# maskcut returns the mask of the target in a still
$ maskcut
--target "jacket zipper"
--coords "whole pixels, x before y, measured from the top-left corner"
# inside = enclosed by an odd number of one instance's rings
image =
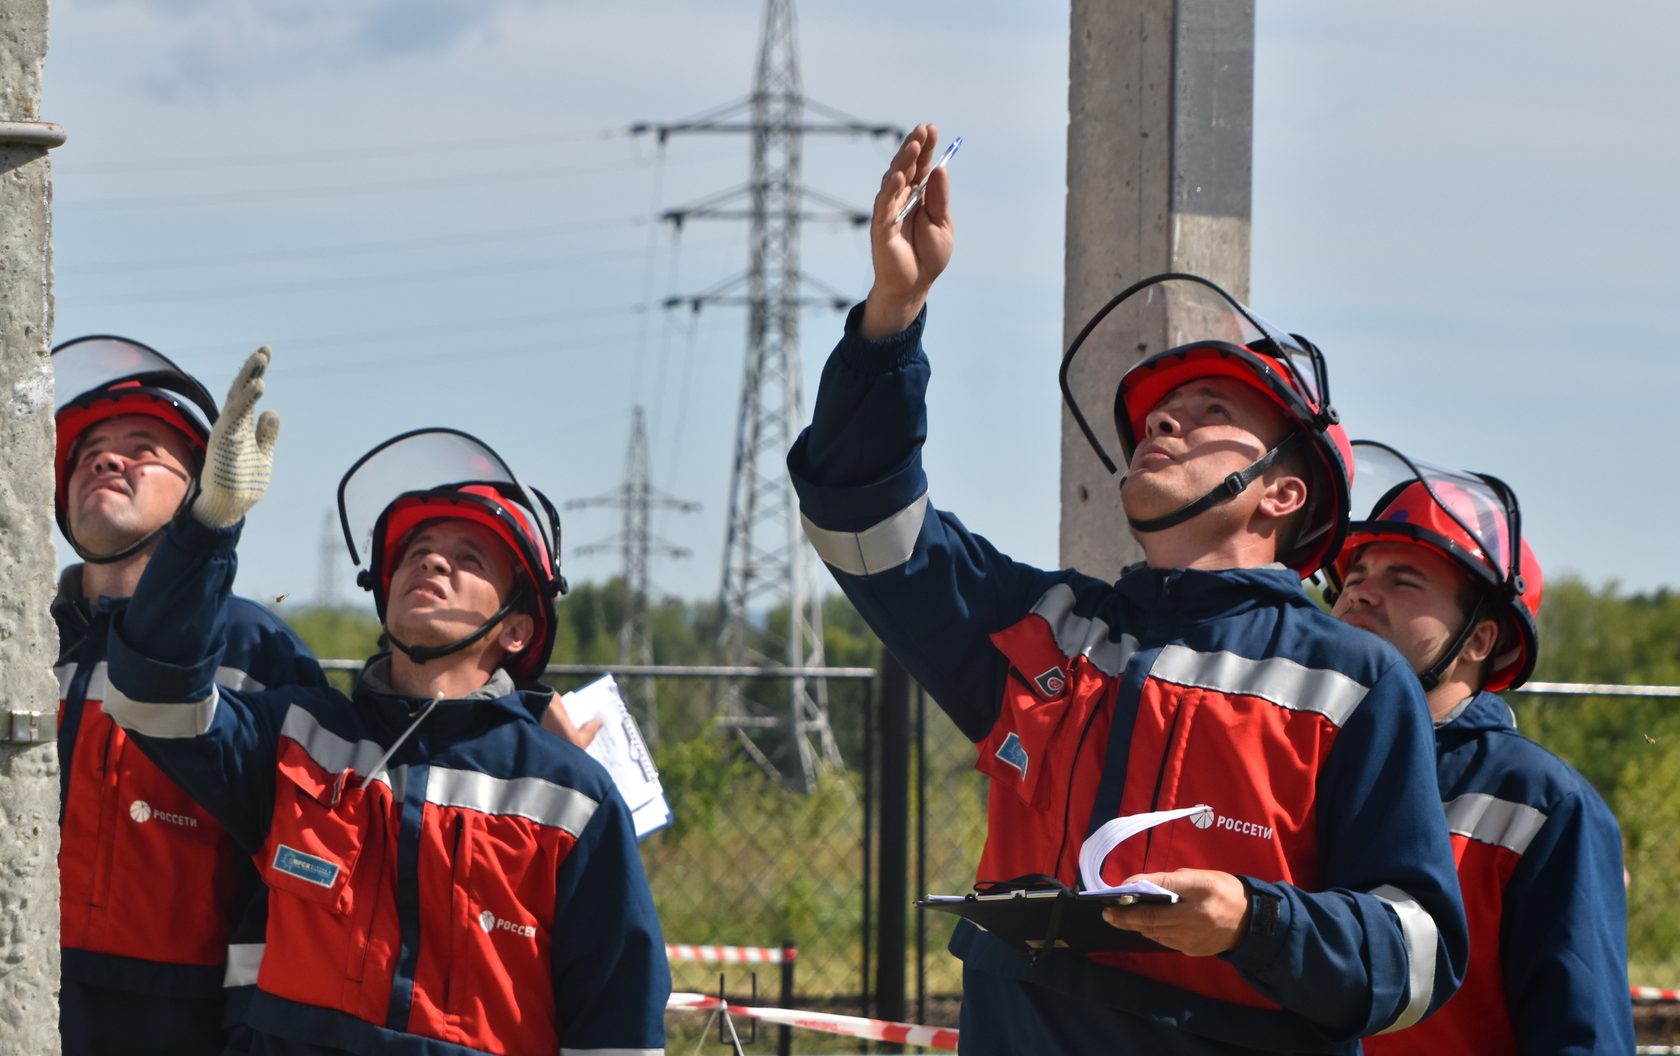
[[[1059,844],[1050,875],[1060,878],[1060,866],[1067,847],[1074,782],[1082,756],[1083,746],[1096,717],[1102,711],[1103,701],[1097,700],[1093,704],[1082,726],[1070,767],[1063,798],[1064,807]],[[1069,691],[1071,695],[1075,675],[1080,665],[1086,658],[1082,655],[1071,660],[1068,678]],[[1112,704],[1117,707],[1120,681],[1116,680]],[[1078,886],[1079,878],[1075,869],[1074,886]]]
[[[123,740],[119,739],[117,725],[100,707],[100,715],[106,725],[106,732],[100,756],[96,797],[98,823],[97,854],[90,898],[90,905],[102,907],[109,905],[114,870],[112,866],[123,809],[118,792],[119,771],[118,762],[122,756]],[[84,699],[83,722],[88,715]]]
[[[471,925],[470,902],[466,887],[470,864],[470,855],[463,855],[467,823],[465,814],[457,814],[455,821],[451,863],[453,880],[450,897],[447,949],[447,957],[442,961],[443,973],[443,988],[438,1005],[446,1016],[455,1018],[453,995],[461,944],[459,940],[460,929]]]

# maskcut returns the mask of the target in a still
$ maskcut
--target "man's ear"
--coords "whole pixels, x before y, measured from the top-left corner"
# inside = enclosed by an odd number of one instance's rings
[[[1490,657],[1498,643],[1499,631],[1497,622],[1491,619],[1481,619],[1470,635],[1460,653],[1461,658],[1472,663],[1481,663]]]
[[[1305,508],[1308,497],[1307,483],[1300,474],[1286,470],[1279,470],[1275,468],[1260,479],[1264,489],[1258,511],[1275,518],[1284,518]]]
[[[531,643],[535,632],[535,621],[528,613],[516,612],[505,618],[496,632],[495,641],[503,649],[506,656],[514,656]]]

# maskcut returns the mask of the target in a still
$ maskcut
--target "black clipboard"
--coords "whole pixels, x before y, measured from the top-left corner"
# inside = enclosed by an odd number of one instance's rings
[[[1171,904],[1177,900],[1171,895],[1147,893],[1108,894],[1075,892],[1063,886],[1017,886],[993,883],[988,890],[957,896],[931,895],[916,902],[917,907],[953,914],[967,920],[1035,959],[1052,949],[1076,952],[1165,952],[1169,949],[1135,932],[1113,927],[1102,918],[1107,908],[1154,904]]]

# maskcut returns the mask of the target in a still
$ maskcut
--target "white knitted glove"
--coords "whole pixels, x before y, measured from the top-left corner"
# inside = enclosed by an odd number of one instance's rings
[[[274,447],[279,431],[279,416],[272,410],[264,411],[253,426],[253,411],[264,390],[263,377],[272,352],[264,345],[247,359],[231,387],[221,413],[209,436],[204,467],[200,475],[200,492],[192,506],[193,517],[206,526],[223,529],[239,522],[263,495],[270,480]]]

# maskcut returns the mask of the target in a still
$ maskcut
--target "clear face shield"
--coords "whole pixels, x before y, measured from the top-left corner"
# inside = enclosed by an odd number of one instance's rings
[[[89,336],[65,342],[54,349],[51,358],[54,380],[55,411],[60,411],[80,397],[127,381],[140,388],[161,390],[179,397],[192,409],[182,408],[183,414],[197,414],[207,431],[218,415],[215,401],[201,384],[160,353],[140,343],[114,336]]]
[[[1121,472],[1139,438],[1128,420],[1141,417],[1175,385],[1174,357],[1163,353],[1225,357],[1264,387],[1302,423],[1324,416],[1329,406],[1327,375],[1322,356],[1310,342],[1270,325],[1216,285],[1198,276],[1174,273],[1148,278],[1122,291],[1100,309],[1073,340],[1064,357],[1059,375],[1065,403],[1095,452],[1111,473]],[[1118,394],[1121,405],[1094,402],[1092,394]]]
[[[1355,516],[1350,538],[1373,534],[1417,537],[1441,547],[1493,585],[1513,588],[1516,594],[1523,594],[1518,543],[1521,538],[1520,508],[1513,492],[1503,481],[1489,475],[1446,469],[1410,458],[1387,444],[1361,439],[1352,443],[1356,468],[1352,505]]]
[[[556,570],[559,537],[558,516],[544,496],[520,483],[509,467],[492,449],[471,435],[453,429],[431,428],[404,433],[375,447],[349,468],[338,487],[338,505],[342,530],[353,561],[367,575],[380,556],[375,551],[374,533],[382,515],[399,497],[476,484],[496,495],[495,501],[511,509],[517,515],[509,520],[513,534],[527,543],[538,570]]]

